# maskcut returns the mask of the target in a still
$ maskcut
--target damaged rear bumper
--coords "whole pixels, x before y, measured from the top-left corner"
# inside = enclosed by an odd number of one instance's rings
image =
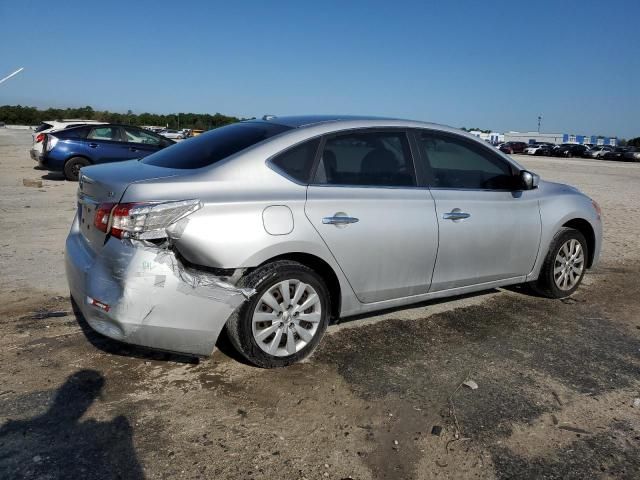
[[[202,356],[211,354],[221,331],[232,312],[255,292],[251,290],[237,288],[223,278],[208,273],[185,268],[171,250],[110,238],[97,254],[81,234],[76,217],[66,242],[66,272],[71,294],[90,326],[103,335],[128,343],[166,350]]]

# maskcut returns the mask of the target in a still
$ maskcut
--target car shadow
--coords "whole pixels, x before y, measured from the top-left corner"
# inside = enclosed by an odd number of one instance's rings
[[[119,416],[107,421],[99,421],[94,419],[80,420],[103,390],[105,380],[102,374],[93,370],[81,370],[69,376],[53,395],[53,399],[47,411],[42,414],[26,420],[10,420],[0,427],[0,478],[73,478],[110,479],[115,478],[144,479],[143,469],[137,458],[133,443],[132,427],[126,416]]]
[[[78,324],[87,340],[96,348],[104,352],[109,354],[148,360],[179,363],[196,365],[200,361],[199,357],[183,354],[147,348],[140,346],[123,343],[105,336],[93,330],[86,320],[73,298],[70,298],[74,315]]]
[[[67,181],[63,173],[59,172],[51,172],[49,171],[41,176],[41,179],[45,180],[60,181]]]

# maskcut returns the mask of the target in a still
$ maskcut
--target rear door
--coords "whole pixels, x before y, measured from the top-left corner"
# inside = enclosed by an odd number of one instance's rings
[[[524,276],[531,272],[538,253],[541,233],[541,222],[536,191],[523,191],[520,187],[517,169],[489,148],[460,135],[424,130],[416,132],[416,139],[420,156],[435,203],[439,228],[439,247],[433,277],[431,292]]]
[[[86,137],[85,142],[90,156],[93,163],[105,163],[130,159],[135,158],[135,155],[128,148],[125,142],[123,142],[120,128],[117,126],[101,125],[99,126],[91,127]]]
[[[417,187],[414,164],[407,134],[403,129],[377,130],[356,130],[327,137],[321,145],[315,177],[308,189],[305,213],[332,253],[360,301],[366,303],[381,301],[425,293],[429,290],[437,247],[437,225],[433,200],[427,188]]]

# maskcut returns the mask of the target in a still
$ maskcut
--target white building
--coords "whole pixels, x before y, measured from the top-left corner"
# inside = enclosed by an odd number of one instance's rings
[[[504,142],[505,138],[503,134],[496,132],[491,132],[487,133],[476,130],[472,130],[467,132],[483,140],[495,145],[496,144]]]
[[[592,135],[579,135],[562,133],[517,132],[511,131],[504,134],[505,141],[517,141],[529,144],[543,142],[557,144],[567,143],[586,144],[608,145],[617,146],[617,138]]]

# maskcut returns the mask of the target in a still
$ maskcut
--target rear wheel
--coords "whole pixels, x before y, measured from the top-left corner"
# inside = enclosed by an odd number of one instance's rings
[[[81,168],[87,166],[91,164],[90,161],[85,158],[81,157],[73,157],[67,161],[64,166],[64,174],[66,179],[72,181],[78,181],[79,176]]]
[[[317,273],[300,263],[289,261],[277,261],[259,268],[241,280],[238,285],[244,288],[253,288],[257,291],[251,298],[237,309],[227,323],[227,330],[230,341],[234,346],[249,362],[264,368],[284,367],[302,360],[315,349],[325,332],[329,321],[330,303],[329,293],[322,279]]]
[[[570,296],[579,287],[585,272],[588,255],[587,244],[584,236],[577,230],[564,227],[557,233],[552,242],[538,279],[532,286],[540,294],[550,298],[562,298]]]

